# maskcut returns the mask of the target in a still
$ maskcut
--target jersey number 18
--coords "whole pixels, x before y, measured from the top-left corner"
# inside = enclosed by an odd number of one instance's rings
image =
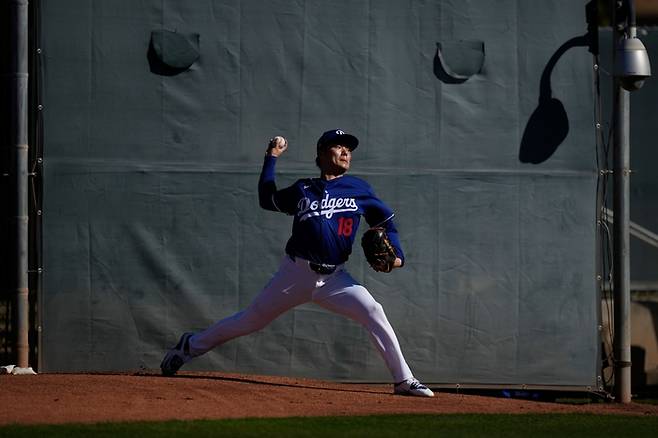
[[[353,229],[353,219],[351,218],[339,217],[338,220],[338,235],[340,236],[344,236],[348,237],[352,235]]]

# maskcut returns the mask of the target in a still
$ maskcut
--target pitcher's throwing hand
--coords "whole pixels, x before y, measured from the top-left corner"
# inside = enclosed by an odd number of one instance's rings
[[[284,137],[280,136],[276,136],[271,139],[268,145],[267,154],[271,156],[278,157],[286,151],[288,147],[288,142]]]

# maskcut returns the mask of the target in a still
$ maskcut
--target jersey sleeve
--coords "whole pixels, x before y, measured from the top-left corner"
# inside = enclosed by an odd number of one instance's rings
[[[396,254],[402,261],[402,265],[404,265],[405,259],[401,246],[397,228],[393,219],[395,215],[394,212],[375,195],[373,190],[369,186],[369,197],[365,209],[365,218],[370,227],[383,227],[386,231],[390,241],[395,250]]]
[[[277,190],[275,179],[275,171],[276,157],[270,156],[266,156],[263,165],[258,185],[259,203],[262,208],[267,210],[286,213],[290,215],[294,214],[298,200],[298,195],[299,191],[297,183],[281,190]]]

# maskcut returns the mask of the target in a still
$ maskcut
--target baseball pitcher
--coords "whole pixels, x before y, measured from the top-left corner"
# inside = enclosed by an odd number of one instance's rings
[[[381,306],[364,287],[352,278],[344,266],[351,252],[361,217],[372,227],[364,235],[361,242],[368,261],[376,271],[389,272],[404,265],[404,256],[393,220],[394,214],[374,193],[371,187],[362,179],[348,175],[353,152],[359,143],[357,138],[338,129],[325,132],[318,140],[316,163],[320,170],[320,178],[301,179],[288,187],[278,191],[275,182],[275,164],[288,148],[288,142],[281,136],[274,137],[268,144],[258,185],[260,207],[271,211],[285,213],[293,217],[292,234],[288,241],[278,271],[247,308],[218,322],[200,333],[184,333],[176,346],[167,352],[161,364],[162,375],[173,375],[188,361],[232,339],[260,330],[284,312],[300,304],[313,302],[331,311],[345,316],[361,324],[367,331],[391,373],[395,394],[432,397],[434,393],[415,378],[404,358],[395,333]]]

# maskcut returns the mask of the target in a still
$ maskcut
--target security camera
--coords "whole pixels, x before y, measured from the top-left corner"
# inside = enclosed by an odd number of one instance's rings
[[[635,37],[622,39],[619,44],[616,51],[615,72],[615,76],[619,78],[623,88],[629,91],[634,91],[639,89],[644,85],[644,80],[651,76],[651,70],[649,58],[645,47],[641,41]]]

